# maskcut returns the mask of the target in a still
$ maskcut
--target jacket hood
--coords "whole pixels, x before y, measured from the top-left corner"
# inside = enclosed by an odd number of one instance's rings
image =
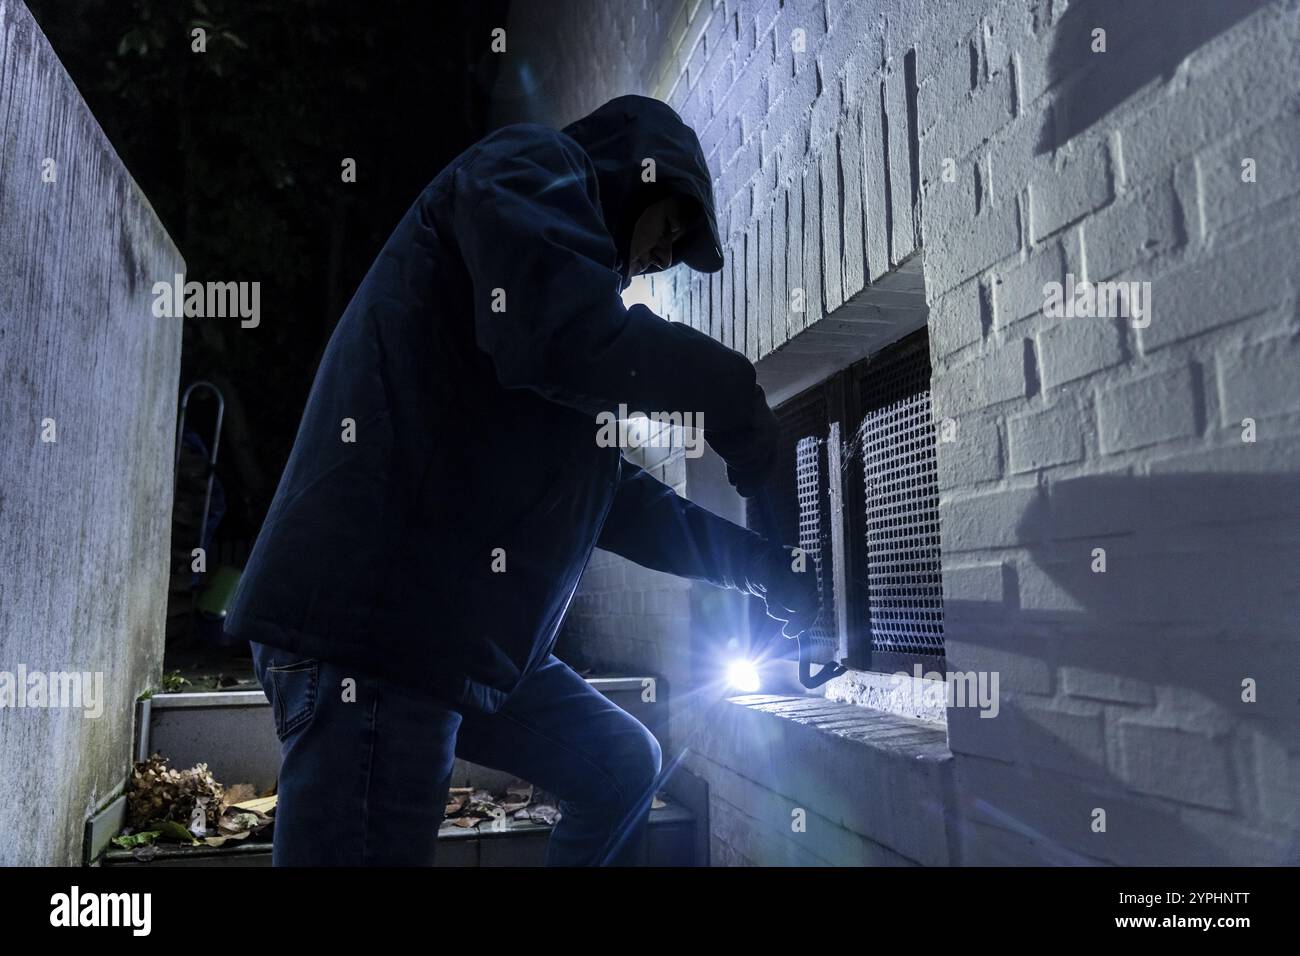
[[[675,243],[672,257],[697,271],[709,273],[722,269],[723,259],[709,172],[696,134],[669,105],[650,97],[627,95],[613,99],[586,116],[563,128],[563,132],[577,142],[589,156],[596,170],[603,216],[618,249],[620,270],[627,281],[629,249],[636,220],[650,204],[673,194],[684,198],[698,210],[694,225]],[[646,159],[654,161],[654,181],[645,182]]]

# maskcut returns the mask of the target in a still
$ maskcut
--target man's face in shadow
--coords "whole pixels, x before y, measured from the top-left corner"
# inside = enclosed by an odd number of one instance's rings
[[[656,201],[646,208],[639,218],[634,228],[629,253],[629,276],[664,271],[673,264],[673,245],[690,225],[688,208],[679,197],[673,196]]]

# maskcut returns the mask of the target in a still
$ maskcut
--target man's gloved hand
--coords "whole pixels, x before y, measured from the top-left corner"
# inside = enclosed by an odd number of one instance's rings
[[[763,484],[772,476],[776,466],[779,432],[777,420],[767,403],[763,389],[756,384],[754,390],[751,419],[747,426],[723,430],[711,430],[705,427],[705,437],[709,444],[726,462],[728,479],[742,497],[750,498],[756,495]]]
[[[800,562],[805,570],[795,571],[796,559],[792,548],[765,545],[752,562],[746,583],[749,593],[765,599],[768,617],[783,622],[782,635],[792,639],[813,626],[820,612],[820,596],[814,567],[806,557]]]

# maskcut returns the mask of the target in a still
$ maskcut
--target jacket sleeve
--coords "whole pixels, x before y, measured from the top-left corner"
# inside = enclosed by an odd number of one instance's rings
[[[626,403],[631,411],[689,412],[702,416],[704,428],[723,429],[745,426],[750,421],[755,380],[754,366],[743,356],[690,327],[665,321],[641,305],[625,308],[620,297],[616,250],[600,213],[594,169],[582,148],[557,131],[528,125],[500,135],[457,173],[453,227],[473,288],[475,336],[478,346],[491,358],[499,382],[507,388],[530,388],[553,400],[593,414]]]
[[[621,458],[619,486],[596,545],[652,569],[753,594],[760,593],[753,578],[757,560],[770,545],[757,534],[692,503],[636,465]]]

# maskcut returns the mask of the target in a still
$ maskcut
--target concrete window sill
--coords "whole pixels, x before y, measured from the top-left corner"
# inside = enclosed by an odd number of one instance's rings
[[[903,717],[825,698],[749,695],[726,699],[714,707],[701,729],[696,753],[721,773],[706,773],[718,799],[746,815],[748,828],[765,833],[775,846],[785,841],[828,863],[868,865],[950,865],[949,808],[952,804],[952,760],[944,724]],[[805,810],[806,831],[792,831],[791,818],[799,809]],[[843,858],[844,846],[854,847],[852,858]]]

